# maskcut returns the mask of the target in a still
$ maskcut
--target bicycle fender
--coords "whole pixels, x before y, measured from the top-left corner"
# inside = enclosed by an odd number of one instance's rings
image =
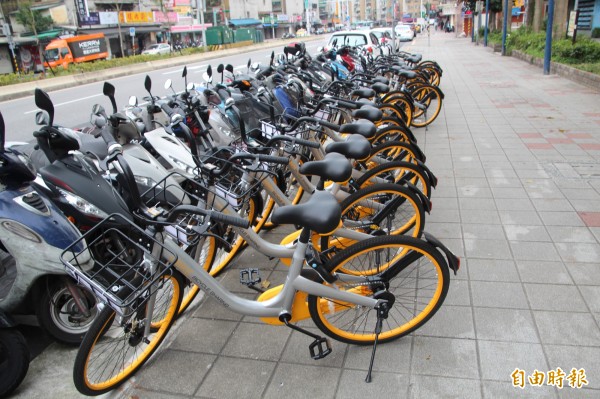
[[[416,161],[417,165],[421,167],[424,171],[428,179],[431,186],[435,188],[437,186],[438,180],[436,176],[431,171],[423,162],[417,159]]]
[[[430,199],[425,196],[421,190],[411,183],[407,181],[403,183],[405,186],[418,196],[421,201],[424,208],[428,214],[429,214],[432,208],[432,204]]]
[[[460,267],[460,258],[455,255],[443,244],[439,240],[429,233],[423,231],[423,236],[428,243],[429,243],[443,252],[447,258],[448,266],[454,272],[455,276]]]

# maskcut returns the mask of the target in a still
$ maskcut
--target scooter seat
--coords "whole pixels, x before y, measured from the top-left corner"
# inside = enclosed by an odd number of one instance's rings
[[[371,121],[364,119],[360,119],[352,123],[341,125],[339,132],[342,133],[353,134],[357,134],[362,136],[368,139],[373,137],[377,130],[376,126]]]
[[[352,166],[346,157],[338,153],[331,153],[326,155],[323,160],[306,162],[299,168],[300,174],[318,176],[324,179],[340,183],[350,179],[352,172]]]

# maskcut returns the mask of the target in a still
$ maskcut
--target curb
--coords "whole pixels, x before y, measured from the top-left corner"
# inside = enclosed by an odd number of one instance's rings
[[[136,73],[140,73],[152,71],[157,69],[184,65],[205,60],[213,60],[224,56],[238,54],[240,50],[239,48],[229,48],[210,52],[146,62],[119,67],[67,76],[55,77],[0,87],[0,101],[5,101],[17,99],[33,95],[36,88],[40,88],[48,92],[64,89],[80,85],[103,81],[114,78],[126,76]],[[291,42],[304,41],[313,41],[321,39],[324,36],[316,35],[307,37],[290,39],[279,39],[276,41],[265,42],[244,47],[244,52],[279,47]]]

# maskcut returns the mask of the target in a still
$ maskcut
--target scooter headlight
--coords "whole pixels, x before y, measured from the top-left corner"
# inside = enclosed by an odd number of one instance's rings
[[[59,188],[58,190],[62,196],[66,199],[68,203],[76,208],[85,215],[99,218],[104,219],[109,215],[100,209],[86,200],[72,193],[65,190]]]
[[[139,176],[135,175],[134,177],[137,184],[145,186],[150,188],[156,186],[157,183],[152,179],[148,177],[143,176]]]
[[[186,173],[191,175],[195,174],[195,172],[194,168],[187,165],[179,160],[172,157],[170,157],[172,162],[180,169],[185,171]]]

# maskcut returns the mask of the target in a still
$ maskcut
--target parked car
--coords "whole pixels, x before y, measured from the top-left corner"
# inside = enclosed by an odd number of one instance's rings
[[[403,24],[398,24],[395,28],[396,34],[400,39],[400,41],[410,41],[414,39],[415,35],[414,31],[412,29],[409,25]]]
[[[153,44],[149,46],[149,47],[142,51],[142,54],[147,55],[165,54],[169,54],[171,51],[171,47],[169,44],[165,43],[159,43],[157,44]]]
[[[390,43],[391,46],[392,38],[392,33],[393,31],[391,27],[384,27],[382,28],[375,28],[371,30],[371,34],[372,33],[378,38],[379,42],[383,44]],[[396,51],[399,51],[400,47],[400,42],[399,38],[397,38],[396,45]]]
[[[374,55],[378,55],[380,46],[380,41],[374,33],[370,31],[340,31],[332,34],[327,45],[328,48],[335,47],[340,47],[345,45],[355,47],[364,47],[373,51]],[[386,45],[380,48],[382,48],[384,55],[389,55],[390,50]]]

